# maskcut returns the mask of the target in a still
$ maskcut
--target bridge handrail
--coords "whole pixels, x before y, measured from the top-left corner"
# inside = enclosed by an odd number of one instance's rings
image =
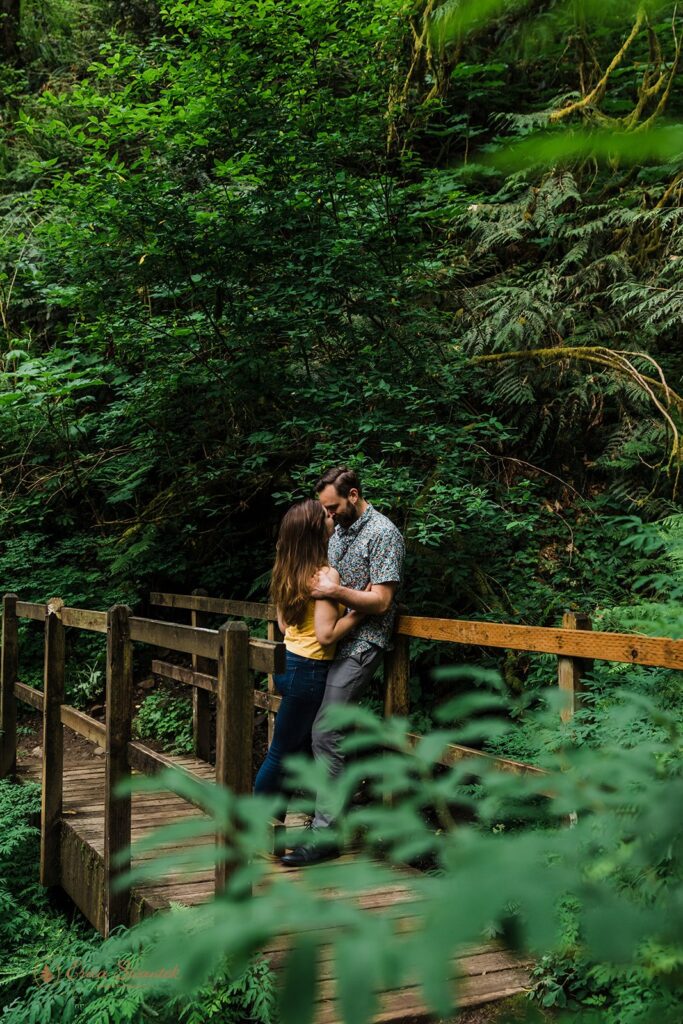
[[[652,637],[641,634],[549,627],[402,614],[397,619],[395,633],[401,636],[472,646],[490,647],[595,660],[605,660],[673,669],[683,669],[683,639]],[[276,621],[274,605],[202,596],[153,592],[150,596],[150,604],[160,607],[200,611],[213,614]]]

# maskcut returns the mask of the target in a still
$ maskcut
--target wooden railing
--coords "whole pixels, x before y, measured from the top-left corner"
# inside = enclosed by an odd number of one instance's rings
[[[104,818],[104,930],[107,935],[116,925],[128,922],[130,891],[116,888],[115,881],[131,864],[118,858],[131,854],[131,796],[117,795],[115,787],[135,770],[151,774],[175,762],[132,738],[133,690],[133,644],[142,643],[192,656],[197,665],[213,667],[213,675],[192,674],[190,679],[179,670],[174,678],[217,695],[215,780],[238,793],[251,792],[254,691],[251,671],[275,674],[285,667],[284,644],[251,637],[245,622],[228,621],[216,629],[172,623],[134,616],[128,607],[118,605],[105,612],[65,607],[60,599],[52,599],[45,605],[21,601],[12,593],[3,598],[3,638],[0,671],[0,778],[16,775],[17,701],[23,701],[43,714],[43,735],[40,880],[43,885],[59,884],[63,785],[63,726],[105,748]],[[104,723],[65,703],[65,630],[69,627],[105,634],[107,645],[106,690]],[[45,649],[43,691],[19,682],[18,622],[24,618],[44,623]],[[226,882],[226,865],[224,861],[216,867],[216,888],[221,888]],[[208,738],[205,734],[204,759],[208,761]]]
[[[60,833],[63,781],[63,726],[105,748],[104,851],[105,934],[128,917],[129,891],[115,891],[112,883],[127,864],[114,865],[115,855],[131,847],[131,798],[114,795],[116,786],[134,770],[152,773],[173,763],[171,759],[132,739],[132,663],[134,643],[142,643],[191,656],[191,668],[160,659],[152,660],[153,672],[192,687],[195,753],[200,760],[208,763],[210,746],[210,694],[216,695],[216,781],[242,794],[251,791],[253,707],[267,710],[270,729],[281,700],[273,688],[273,675],[285,669],[285,651],[277,629],[274,607],[266,604],[219,599],[199,592],[189,595],[152,593],[151,606],[190,612],[190,625],[134,616],[126,606],[116,606],[105,612],[66,607],[56,598],[43,605],[22,601],[12,593],[3,598],[2,652],[0,666],[0,778],[16,774],[16,701],[23,701],[43,713],[43,741],[40,879],[46,886],[60,881]],[[582,676],[592,661],[600,659],[675,669],[683,669],[683,640],[593,631],[587,616],[566,612],[561,629],[401,615],[397,621],[393,650],[386,655],[384,669],[384,713],[405,715],[409,712],[410,640],[416,638],[466,645],[550,654],[556,656],[558,684],[568,697],[564,718],[570,718],[581,697]],[[107,635],[106,722],[100,722],[65,703],[65,629],[74,628]],[[45,651],[43,692],[19,681],[18,620],[24,618],[44,623]],[[545,774],[540,768],[454,744],[445,745],[439,760],[446,765],[467,757],[484,759],[507,772]],[[267,622],[268,640],[252,637],[244,621],[229,621],[212,630],[206,623],[214,616],[253,619]],[[268,692],[254,689],[250,674],[252,670],[269,675]],[[216,867],[216,887],[225,885],[226,865]]]
[[[567,722],[580,704],[584,677],[595,659],[683,670],[683,640],[628,634],[593,631],[590,618],[584,613],[566,611],[560,628],[416,616],[402,614],[397,618],[393,650],[384,657],[384,714],[409,714],[410,640],[414,638],[461,645],[555,655],[557,659],[557,682],[567,699],[561,717]],[[162,608],[191,610],[195,614],[231,615],[267,621],[271,630],[276,618],[274,605],[212,598],[202,594],[181,595],[155,592],[150,595],[151,605]],[[442,762],[447,765],[462,757],[490,757],[475,749],[451,745],[442,754]],[[538,768],[502,758],[492,758],[501,769],[517,772],[540,772]],[[272,691],[267,694],[255,692],[255,702],[272,713],[278,709],[279,699]]]

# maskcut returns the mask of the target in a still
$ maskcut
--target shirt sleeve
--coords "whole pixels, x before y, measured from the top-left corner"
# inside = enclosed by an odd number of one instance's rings
[[[399,531],[379,534],[369,545],[370,565],[370,584],[377,584],[394,582],[401,583],[405,549],[403,540]]]

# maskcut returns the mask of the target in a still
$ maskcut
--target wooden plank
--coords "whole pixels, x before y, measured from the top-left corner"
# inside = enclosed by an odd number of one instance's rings
[[[65,607],[62,610],[62,621],[64,626],[76,628],[84,630],[106,634],[107,630],[107,612],[100,611]]]
[[[449,766],[465,758],[476,758],[490,762],[498,769],[513,774],[524,774],[545,775],[549,774],[546,770],[537,766],[531,765],[505,758],[498,757],[476,749],[454,744],[444,744],[444,749],[436,761],[442,765]],[[419,734],[407,733],[408,738],[414,746],[423,738]]]
[[[253,690],[254,705],[272,712],[276,713],[280,706],[282,698],[279,694],[272,694],[257,690]]]
[[[529,971],[522,966],[464,978],[453,984],[453,1007],[463,1008],[480,1005],[527,991],[531,986]],[[433,1011],[429,1011],[424,1004],[422,990],[417,986],[411,986],[379,994],[379,1010],[372,1018],[373,1024],[383,1024],[394,1021],[434,1021]],[[315,1024],[340,1024],[340,1011],[335,999],[330,998],[331,986],[327,985],[327,998],[322,1000],[314,1018]],[[321,988],[325,992],[325,982]]]
[[[44,621],[46,617],[46,606],[42,604],[20,601],[16,598],[16,616],[19,618],[28,618],[37,621]]]
[[[215,694],[217,690],[217,677],[214,675],[197,672],[190,668],[155,659],[152,663],[151,670],[153,674],[177,681]]]
[[[106,725],[89,716],[83,712],[69,705],[61,705],[61,720],[62,724],[96,745],[105,746],[106,742]]]
[[[65,635],[60,616],[62,601],[57,598],[48,602],[45,624],[43,726],[43,761],[41,803],[41,829],[39,877],[42,886],[54,886],[61,881],[60,861],[63,776],[63,727],[61,719],[61,707],[64,700],[65,684]]]
[[[255,671],[272,674],[285,672],[286,662],[286,651],[284,643],[260,638],[249,638],[249,668]]]
[[[153,775],[165,768],[173,768],[207,781],[214,781],[214,768],[210,765],[205,766],[209,769],[206,775],[201,775],[183,764],[179,764],[174,758],[159,753],[146,746],[138,741],[129,741],[128,746],[128,758],[130,766],[145,774]],[[173,794],[177,800],[181,800],[200,809],[204,809],[200,800],[193,800]]]
[[[104,933],[107,937],[116,926],[128,924],[129,887],[115,890],[114,885],[119,876],[130,869],[131,795],[116,795],[114,791],[119,782],[129,779],[128,745],[130,741],[132,716],[132,646],[130,630],[130,608],[118,604],[108,611],[106,694],[106,742],[104,818]],[[125,860],[113,862],[123,852]]]
[[[385,685],[384,712],[385,716],[395,715],[408,716],[409,710],[410,649],[408,636],[394,636],[394,645],[393,650],[386,653],[384,659],[384,677]]]
[[[253,733],[253,690],[249,674],[249,633],[246,624],[240,621],[232,621],[222,625],[219,630],[217,710],[216,727],[216,783],[230,788],[237,794],[251,793],[252,785]],[[226,884],[229,868],[227,862],[223,861],[216,864],[216,891],[220,892]],[[220,835],[216,837],[219,846],[225,846],[229,841],[227,837]]]
[[[267,637],[269,641],[276,642],[283,642],[283,635],[277,622],[269,621],[267,627]],[[275,721],[275,710],[269,703],[267,717],[267,738],[268,746],[270,746],[273,737]],[[274,673],[272,670],[268,675],[267,688],[268,694],[271,698],[276,696],[274,678]],[[286,650],[284,654],[285,667],[286,667]],[[281,668],[278,672],[284,672],[286,668]]]
[[[145,643],[155,646],[189,654],[196,654],[203,657],[216,659],[217,655],[218,640],[217,631],[138,617],[131,617],[129,621],[131,640]]]
[[[40,711],[43,711],[43,693],[38,689],[19,682],[15,682],[14,687],[14,693],[16,698]]]
[[[627,634],[516,625],[460,620],[400,616],[396,631],[401,635],[468,645],[491,647],[645,665],[683,670],[683,640]]]
[[[217,676],[210,671],[215,664],[216,659],[197,658],[206,668],[201,672],[155,659],[152,663],[152,672],[213,693],[217,693]],[[249,669],[265,673],[276,673],[284,671],[286,660],[286,651],[283,643],[270,641],[259,638],[249,638]]]
[[[193,744],[195,756],[207,762],[210,757],[211,737],[210,733],[211,723],[211,709],[207,689],[193,686],[192,696],[193,708]],[[214,667],[214,661],[196,654],[192,654],[192,666],[194,675],[201,674],[208,677]],[[191,626],[196,627],[204,627],[208,626],[206,613],[196,609],[191,609]],[[205,590],[194,590],[194,596],[209,596]]]
[[[567,702],[560,712],[561,720],[566,723],[572,718],[580,703],[580,695],[582,691],[582,672],[588,670],[592,663],[578,658],[559,656],[558,661],[558,686],[565,696]],[[566,611],[563,616],[562,624],[564,629],[588,631],[593,628],[588,614]]]
[[[18,673],[18,634],[17,611],[18,598],[16,594],[8,593],[3,598],[2,650],[0,660],[0,778],[16,777],[16,719],[17,715],[15,689]]]
[[[201,611],[218,615],[271,620],[277,621],[275,605],[270,604],[240,601],[202,596],[198,594],[182,595],[153,592],[150,596],[150,604],[162,607]]]
[[[75,831],[69,822],[63,820],[61,824],[61,886],[87,919],[101,934],[105,934],[104,901],[104,865],[102,856]]]

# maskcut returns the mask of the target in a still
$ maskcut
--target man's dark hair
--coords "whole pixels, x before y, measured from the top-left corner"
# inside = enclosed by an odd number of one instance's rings
[[[358,474],[355,470],[344,467],[334,467],[325,471],[318,481],[315,488],[316,493],[320,493],[326,486],[333,485],[341,497],[346,498],[351,489],[356,489],[361,497],[362,491],[360,479]]]

